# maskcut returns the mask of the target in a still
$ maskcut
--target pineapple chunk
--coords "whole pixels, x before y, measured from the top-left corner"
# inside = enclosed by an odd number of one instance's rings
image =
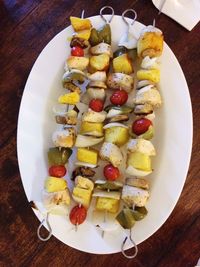
[[[117,126],[113,126],[115,127],[107,128],[105,131],[105,142],[113,143],[114,144],[118,146],[122,146],[123,145],[128,141],[129,137],[129,132],[128,128]]]
[[[81,30],[91,29],[92,26],[90,20],[88,19],[83,19],[76,17],[70,16],[70,21],[75,31],[83,31]]]
[[[103,211],[107,211],[111,213],[115,213],[118,212],[119,206],[119,200],[115,199],[102,197],[98,197],[96,201],[96,210]]]
[[[89,59],[85,57],[70,56],[67,60],[67,64],[70,70],[71,69],[77,69],[81,71],[85,70],[88,67],[89,63]]]
[[[146,56],[153,57],[157,57],[161,56],[163,48],[163,36],[161,33],[155,32],[146,32],[145,34],[141,35],[141,36],[138,41],[137,48],[137,53],[139,57],[143,57],[144,58]]]
[[[149,80],[153,82],[154,83],[158,83],[160,80],[160,71],[159,69],[155,69],[147,70],[142,69],[138,71],[137,72],[137,79],[140,80]]]
[[[92,182],[90,179],[89,179],[85,177],[83,177],[79,175],[79,176],[76,177],[75,180],[76,187],[78,187],[90,190],[91,191],[93,190],[94,186],[93,180]]]
[[[137,169],[145,171],[152,171],[151,164],[151,158],[147,155],[137,151],[133,152],[128,155],[128,159],[127,163],[128,167],[129,165],[135,168],[136,169]]]
[[[96,165],[97,163],[98,157],[98,153],[97,151],[93,149],[79,148],[78,147],[77,154],[77,160],[82,162],[86,162],[87,163]]]
[[[110,57],[106,54],[100,54],[102,55],[92,56],[90,58],[90,69],[93,71],[91,72],[102,71],[106,71],[109,67],[109,63]]]
[[[131,62],[131,60],[129,59],[127,54],[122,54],[124,55],[121,55],[113,59],[113,69],[115,73],[119,73],[130,74],[133,72],[133,68]]]
[[[91,33],[91,29],[87,30],[79,31],[80,32],[76,33],[75,37],[77,37],[85,40],[89,40]]]
[[[103,124],[101,123],[94,123],[83,121],[81,125],[81,129],[80,133],[84,135],[84,134],[87,135],[91,135],[99,137],[103,136]]]
[[[92,193],[92,191],[90,190],[78,187],[74,187],[72,195],[73,199],[77,202],[81,204],[86,208],[88,208],[89,207]]]
[[[67,181],[65,179],[61,178],[53,177],[54,176],[50,176],[46,179],[45,184],[45,189],[48,193],[61,191],[66,189],[67,187]]]
[[[70,93],[69,93],[62,95],[58,98],[58,102],[61,104],[65,104],[74,105],[78,103],[79,101],[80,103],[80,95],[76,92],[72,92]]]

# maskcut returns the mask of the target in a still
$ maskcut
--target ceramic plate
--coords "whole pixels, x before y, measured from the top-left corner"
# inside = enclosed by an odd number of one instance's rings
[[[186,80],[179,64],[175,56],[165,42],[162,58],[160,87],[163,100],[163,106],[156,113],[156,133],[153,142],[157,151],[157,155],[153,161],[154,170],[152,175],[148,177],[151,183],[151,195],[147,207],[149,212],[145,219],[137,223],[133,229],[133,238],[137,244],[141,243],[157,231],[170,215],[177,202],[183,187],[187,173],[190,159],[192,143],[192,114],[190,98]],[[71,36],[73,32],[71,25],[55,36],[42,51],[35,63],[32,69],[26,84],[21,104],[18,123],[18,134],[17,139],[18,157],[21,176],[23,184],[28,200],[33,200],[41,203],[41,192],[44,186],[44,182],[48,174],[47,155],[48,148],[52,146],[51,136],[56,126],[52,110],[62,90],[61,81],[65,59],[70,55],[69,44],[66,39]],[[102,254],[115,253],[121,251],[120,247],[125,236],[129,233],[120,228],[113,232],[106,232],[102,240],[101,233],[92,224],[89,218],[84,224],[80,225],[76,233],[73,227],[66,218],[54,215],[50,215],[50,221],[53,231],[53,235],[66,244],[79,250],[91,253]],[[111,24],[113,49],[115,50],[121,35],[127,30],[125,25],[120,16],[114,16]],[[102,20],[98,15],[90,18],[94,27],[100,28],[104,24]],[[144,26],[137,21],[134,25],[136,31],[139,33]],[[35,213],[41,221],[42,216],[37,212]],[[130,248],[132,243],[127,243],[126,248]],[[69,164],[73,165],[73,156]],[[42,204],[38,205],[42,208]]]

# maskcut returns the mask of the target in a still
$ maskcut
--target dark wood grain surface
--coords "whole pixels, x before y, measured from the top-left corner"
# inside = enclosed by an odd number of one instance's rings
[[[98,14],[100,9],[103,5],[113,5],[116,14],[121,14],[123,10],[134,7],[138,13],[138,20],[145,24],[149,24],[157,13],[150,0],[138,0],[134,6],[134,1],[96,1],[92,1],[36,0],[18,1],[6,0],[0,2],[0,105],[1,109],[0,118],[0,171],[1,175],[0,186],[0,266],[12,267],[23,266],[85,266],[90,267],[107,266],[164,267],[194,267],[200,255],[200,132],[200,23],[190,33],[165,15],[161,15],[158,21],[158,25],[163,31],[167,42],[177,57],[183,69],[189,88],[193,108],[194,124],[194,132],[192,158],[186,182],[180,198],[173,212],[163,226],[152,236],[140,245],[138,257],[133,260],[126,260],[120,253],[112,255],[92,255],[75,250],[65,245],[53,237],[49,242],[40,242],[35,234],[38,226],[38,221],[29,206],[22,185],[17,161],[16,146],[16,134],[18,113],[21,99],[26,81],[32,66],[42,49],[52,38],[56,34],[68,25],[70,15],[79,16],[84,7],[87,16]]]

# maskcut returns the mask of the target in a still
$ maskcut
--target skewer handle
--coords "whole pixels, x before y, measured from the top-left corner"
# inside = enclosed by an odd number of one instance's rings
[[[112,23],[110,22],[112,21],[114,14],[114,9],[110,6],[105,6],[101,8],[100,11],[100,15],[102,19],[103,19],[106,24]],[[103,14],[103,11],[106,9],[110,9],[111,11],[111,17],[108,19],[107,20]]]
[[[49,222],[49,214],[48,212],[46,218],[43,219],[39,226],[37,230],[37,234],[38,238],[42,241],[47,241],[51,238],[52,234],[52,229]],[[40,232],[42,227],[45,225],[43,225],[46,220],[46,223],[49,231],[49,233],[47,237],[42,237]]]
[[[134,247],[134,251],[135,250],[133,255],[127,255],[125,252],[124,247],[128,238],[128,237],[125,238],[121,246],[121,251],[124,257],[126,257],[128,259],[132,259],[136,257],[138,252],[138,248],[136,243],[134,241],[131,236],[131,228],[130,231],[129,238],[132,243]]]

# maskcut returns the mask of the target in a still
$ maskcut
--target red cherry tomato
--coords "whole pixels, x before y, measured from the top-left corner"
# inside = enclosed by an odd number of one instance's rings
[[[65,175],[67,171],[65,167],[61,165],[56,165],[58,166],[51,166],[49,169],[49,174],[50,176],[59,177],[59,178],[65,176]]]
[[[111,95],[110,99],[111,103],[115,105],[120,105],[120,106],[126,103],[128,99],[128,95],[126,91],[124,90],[117,90]]]
[[[103,109],[104,104],[102,100],[98,99],[92,99],[89,104],[89,106],[92,110],[97,112],[101,112]]]
[[[145,118],[140,118],[142,119],[138,119],[133,122],[132,127],[132,132],[137,135],[139,135],[145,133],[148,129],[151,124],[152,126],[152,122],[149,119]]]
[[[84,56],[84,51],[81,47],[77,46],[73,46],[75,47],[72,47],[71,51],[71,55],[73,56],[82,57]]]
[[[109,164],[105,166],[103,171],[104,173],[105,178],[110,181],[114,181],[118,178],[119,178],[120,173],[118,168],[113,166],[112,164]]]
[[[85,209],[82,205],[80,206],[78,205],[74,207],[71,211],[69,216],[70,218],[71,223],[75,225],[77,225],[81,224],[85,221],[87,214],[87,212],[86,207]]]

